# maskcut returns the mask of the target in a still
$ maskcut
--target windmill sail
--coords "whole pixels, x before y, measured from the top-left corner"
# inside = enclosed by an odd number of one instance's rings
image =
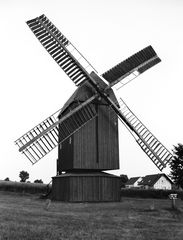
[[[106,72],[102,74],[102,77],[108,81],[111,87],[118,83],[119,81],[124,86],[127,82],[126,83],[122,81],[124,79],[133,73],[134,77],[134,78],[138,75],[142,73],[153,66],[161,61],[152,47],[153,46],[148,46],[130,57],[122,62],[118,64]]]
[[[81,104],[73,110],[62,117],[58,120],[56,120],[60,110],[53,114],[35,127],[15,141],[15,144],[19,146],[19,151],[23,153],[33,164],[37,162],[52,150],[58,145],[58,140],[59,130],[58,125],[61,124],[61,131],[60,142],[64,141],[67,138],[77,131],[84,125],[89,121],[94,118],[97,114],[95,109],[90,103],[95,99],[97,95],[95,95],[89,99]]]
[[[81,84],[87,80],[87,72],[89,75],[91,71],[97,71],[93,67],[84,57],[72,44],[52,23],[44,14],[34,19],[27,21],[27,24],[44,47],[52,57],[62,69],[77,86],[81,85]]]
[[[128,127],[130,126],[130,130],[134,137],[135,137],[136,141],[142,149],[148,156],[161,171],[172,158],[172,155],[163,145],[145,126],[135,115],[129,108],[126,104],[121,98],[119,101],[120,109],[120,111],[127,123]],[[124,121],[125,120],[121,121],[124,122]]]

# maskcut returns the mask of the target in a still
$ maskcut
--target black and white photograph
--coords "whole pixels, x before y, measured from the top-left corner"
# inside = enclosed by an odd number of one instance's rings
[[[183,62],[183,1],[179,0],[92,0],[64,0],[0,0],[0,22],[1,36],[0,40],[1,90],[0,98],[1,102],[0,173],[0,240],[72,240],[76,239],[91,240],[183,240],[183,114],[182,110],[183,96],[182,66]]]

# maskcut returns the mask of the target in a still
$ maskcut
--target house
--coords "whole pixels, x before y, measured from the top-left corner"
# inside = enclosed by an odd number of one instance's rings
[[[172,182],[167,176],[166,174],[155,174],[151,175],[147,175],[144,177],[142,179],[138,184],[141,188],[150,189],[162,189],[171,190],[172,188],[173,183]]]
[[[142,177],[133,177],[131,178],[127,181],[125,185],[127,189],[128,188],[132,188],[141,187],[137,184],[142,181]]]

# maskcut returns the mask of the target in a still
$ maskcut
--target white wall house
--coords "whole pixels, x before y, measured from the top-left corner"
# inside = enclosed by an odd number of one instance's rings
[[[146,176],[142,178],[142,181],[138,183],[141,187],[141,188],[150,189],[158,189],[171,190],[172,188],[172,184],[173,184],[171,180],[165,175],[167,174],[155,174],[153,175],[146,175]]]
[[[154,185],[154,189],[164,189],[171,190],[172,189],[172,185],[170,181],[164,176],[161,176]]]

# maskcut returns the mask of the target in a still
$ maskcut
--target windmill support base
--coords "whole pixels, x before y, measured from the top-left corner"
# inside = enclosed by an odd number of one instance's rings
[[[114,175],[102,172],[83,172],[77,173],[72,172],[66,173],[53,177],[52,188],[52,199],[57,201],[72,202],[116,202],[120,201],[120,178]]]

